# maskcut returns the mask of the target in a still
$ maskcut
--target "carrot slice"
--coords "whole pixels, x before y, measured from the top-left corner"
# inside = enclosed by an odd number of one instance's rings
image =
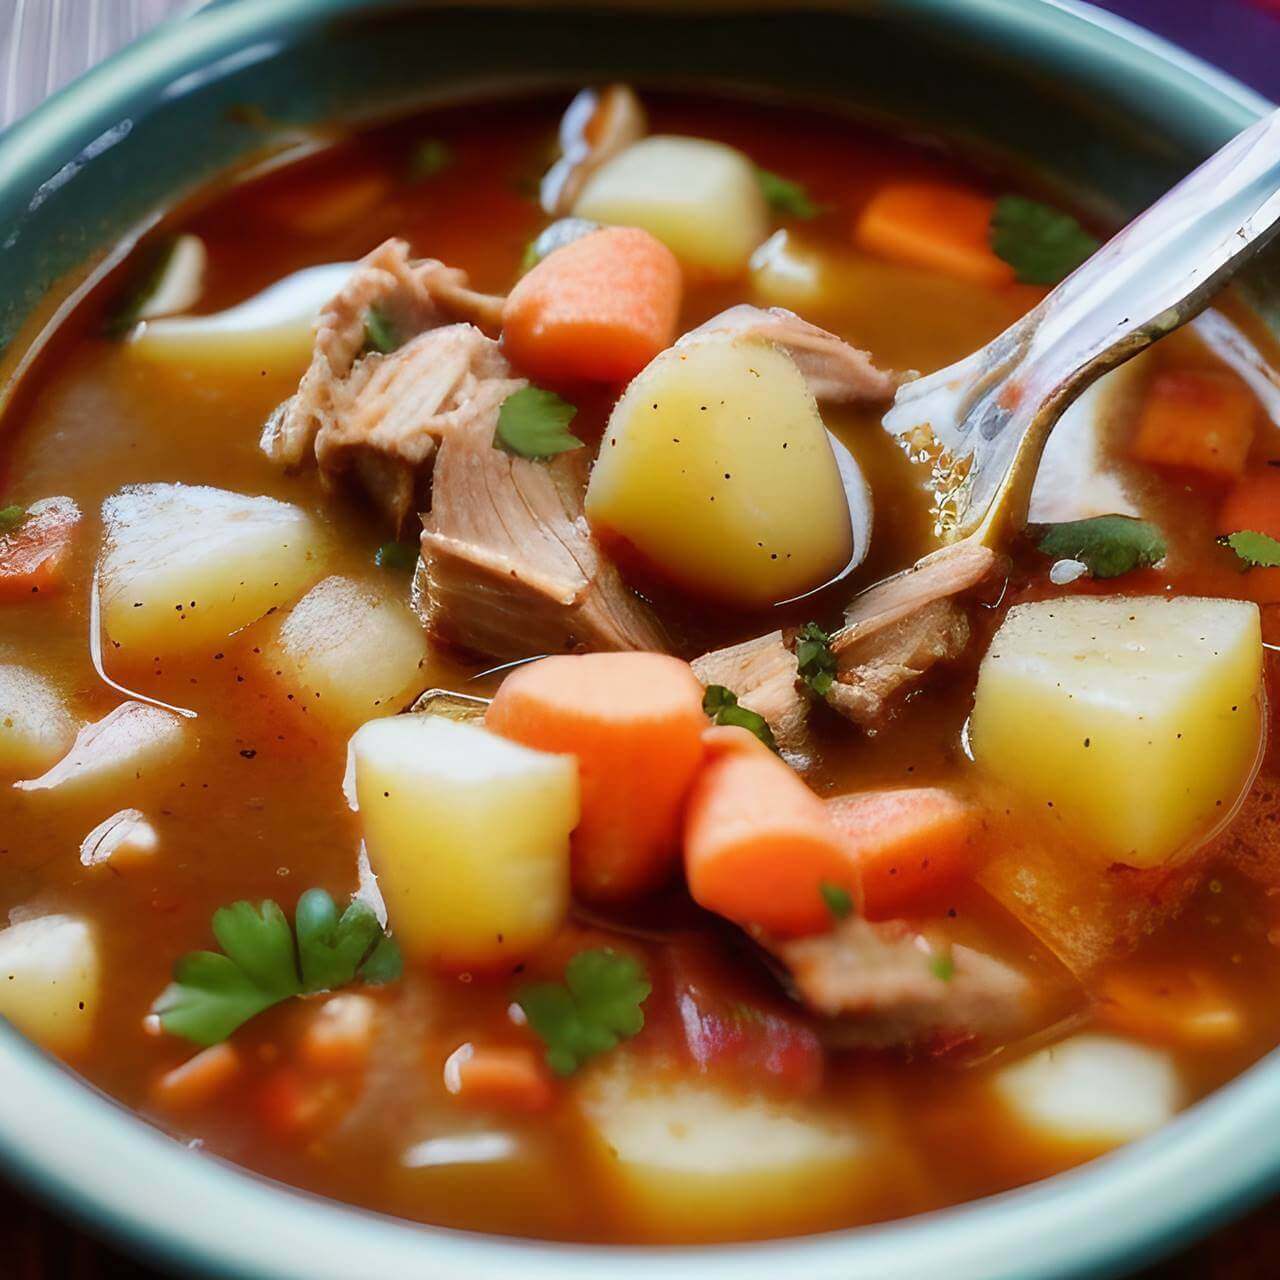
[[[81,519],[81,513],[75,502],[67,497],[53,497],[33,503],[20,523],[0,539],[0,601],[10,601],[55,591],[63,586],[74,533]]]
[[[831,890],[842,890],[857,899],[857,873],[844,836],[830,817],[824,804],[789,766],[743,729],[721,728],[707,736],[714,754],[700,774],[688,802],[685,824],[685,871],[691,895],[700,905],[740,924],[757,926],[785,936],[819,932],[832,927]]]
[[[1280,539],[1280,470],[1271,469],[1243,477],[1228,495],[1219,512],[1217,528],[1222,535],[1248,530]],[[1262,568],[1256,567],[1234,577],[1231,586],[1231,594],[1243,596],[1263,604],[1280,602],[1280,568]]]
[[[302,1061],[312,1069],[328,1072],[343,1072],[358,1071],[366,1065],[372,1047],[376,1005],[370,997],[356,993],[343,993],[330,998],[314,1012],[300,1042],[299,1050]]]
[[[1119,1030],[1155,1042],[1197,1048],[1218,1048],[1241,1042],[1246,1026],[1241,1009],[1208,973],[1173,965],[1146,965],[1115,970],[1105,976],[1099,986],[1098,1015],[1102,1022]]]
[[[575,892],[596,901],[619,901],[655,889],[668,877],[678,857],[680,810],[704,755],[700,735],[708,723],[701,707],[702,688],[687,663],[664,654],[629,652],[549,657],[516,670],[504,681],[485,716],[486,728],[537,750],[576,755],[581,773],[581,820],[572,837],[572,870]]]
[[[515,364],[534,377],[552,381],[581,380],[625,383],[674,340],[682,293],[682,276],[673,252],[644,229],[614,226],[596,231],[555,251],[528,272],[509,294],[503,309],[503,345]]]
[[[859,213],[854,224],[854,243],[865,252],[903,264],[926,268],[984,285],[1002,286],[1014,283],[1014,269],[995,254],[989,239],[994,200],[971,190],[943,183],[922,181],[886,185],[876,192]]]
[[[462,1104],[479,1108],[530,1112],[546,1109],[554,1098],[554,1088],[548,1070],[534,1050],[523,1047],[480,1046],[467,1042],[458,1047],[445,1062],[443,1072],[446,1089]]]
[[[166,1110],[175,1111],[195,1109],[208,1103],[229,1086],[240,1073],[242,1065],[240,1055],[230,1043],[223,1042],[205,1048],[183,1063],[160,1076],[154,1083],[151,1093],[153,1102]]]
[[[942,788],[904,788],[840,796],[827,801],[827,812],[844,836],[861,880],[864,916],[874,921],[926,912],[973,863],[979,819],[975,806]]]
[[[1187,369],[1162,371],[1152,379],[1142,407],[1130,456],[1143,463],[1197,470],[1215,477],[1237,478],[1242,474],[1254,434],[1258,403],[1246,385],[1236,376],[1224,371]]]

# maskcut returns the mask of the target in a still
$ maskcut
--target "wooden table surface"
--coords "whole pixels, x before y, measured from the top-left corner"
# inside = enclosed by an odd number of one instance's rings
[[[196,0],[0,0],[0,128],[25,112],[53,90],[161,20],[197,7]],[[1280,0],[1104,0],[1102,5],[1156,28],[1244,78],[1274,98],[1280,98],[1280,26],[1268,26],[1268,16],[1280,11]],[[5,1280],[170,1280],[71,1226],[24,1196],[21,1187],[0,1182],[0,1279]],[[1172,1260],[1144,1272],[1140,1280],[1280,1280],[1280,1201],[1276,1201]]]

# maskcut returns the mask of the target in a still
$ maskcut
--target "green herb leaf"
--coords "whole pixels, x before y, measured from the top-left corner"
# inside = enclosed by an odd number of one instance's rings
[[[804,220],[811,220],[823,210],[813,202],[803,184],[783,177],[773,172],[757,167],[756,174],[760,188],[771,208],[780,213]]]
[[[25,507],[14,504],[0,508],[0,535],[8,534],[19,527],[26,520],[27,512]]]
[[[830,647],[830,636],[815,623],[811,622],[804,625],[797,634],[796,652],[799,676],[816,695],[823,696],[828,692],[834,681],[837,669],[836,658]]]
[[[104,332],[107,337],[115,339],[122,338],[134,327],[147,303],[154,297],[163,282],[179,242],[175,236],[159,241],[144,257],[139,267],[134,271],[128,284],[104,323]]]
[[[1017,280],[1024,283],[1054,285],[1071,273],[1098,249],[1099,241],[1085,231],[1074,218],[1051,207],[1018,195],[1006,195],[997,200],[990,224],[990,243],[995,253],[1014,268]]]
[[[1155,565],[1166,555],[1166,546],[1162,533],[1157,526],[1133,517],[1111,515],[1035,527],[1038,548],[1043,554],[1058,559],[1075,559],[1085,564],[1095,578],[1113,578],[1139,568]]]
[[[224,1040],[246,1021],[279,1002],[305,992],[333,989],[353,981],[358,974],[372,985],[394,980],[403,969],[397,945],[383,933],[370,906],[354,900],[339,919],[332,897],[323,890],[313,888],[300,897],[293,928],[276,902],[236,902],[215,912],[211,927],[223,952],[199,951],[186,955],[175,965],[174,979],[151,1006],[165,1031],[205,1046]]]
[[[718,725],[730,725],[745,728],[776,753],[778,748],[770,727],[764,717],[753,711],[739,705],[737,695],[722,685],[710,685],[705,687],[702,710]]]
[[[821,881],[819,890],[825,904],[835,920],[842,920],[847,918],[853,913],[853,902],[852,897],[848,890],[841,886],[827,881]]]
[[[382,310],[375,306],[371,306],[366,314],[364,351],[373,351],[383,354],[390,354],[403,345],[403,339],[394,323]]]
[[[955,970],[954,957],[951,948],[948,947],[944,950],[932,953],[929,958],[929,968],[933,976],[944,982],[950,982],[954,976]]]
[[[385,569],[404,571],[412,571],[416,569],[419,556],[419,544],[394,541],[390,541],[379,547],[374,555],[375,566]]]
[[[1280,540],[1265,534],[1247,530],[1233,533],[1219,539],[1224,545],[1230,547],[1248,567],[1280,567]],[[2,523],[4,512],[0,510],[0,521]]]
[[[557,1075],[570,1075],[592,1057],[615,1048],[622,1040],[636,1035],[644,1025],[643,1003],[652,987],[643,966],[633,958],[606,949],[580,951],[567,964],[563,983],[547,982],[527,985],[516,992],[516,1001],[525,1014],[531,1028],[545,1044],[547,1063]]]
[[[450,165],[453,159],[452,151],[448,145],[439,139],[426,139],[416,145],[411,155],[408,168],[409,179],[414,182],[421,182],[435,176]]]
[[[576,408],[551,391],[530,385],[510,394],[501,406],[494,440],[495,446],[522,457],[534,460],[540,460],[582,447],[583,442],[566,429],[577,413]]]
[[[567,216],[557,220],[546,227],[526,245],[520,267],[520,274],[525,274],[553,252],[601,228],[601,224],[592,220]]]

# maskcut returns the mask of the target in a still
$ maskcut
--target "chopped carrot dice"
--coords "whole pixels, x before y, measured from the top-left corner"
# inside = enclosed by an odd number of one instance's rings
[[[460,1103],[478,1108],[530,1112],[546,1109],[554,1098],[554,1087],[548,1070],[534,1049],[523,1047],[478,1046],[468,1041],[453,1051],[445,1062],[443,1072],[445,1087]]]
[[[290,1066],[282,1066],[272,1071],[262,1082],[256,1094],[256,1110],[263,1127],[280,1139],[295,1139],[311,1133],[327,1119],[333,1117],[343,1102],[343,1089],[333,1078],[307,1079],[300,1071]]]
[[[1148,1040],[1194,1048],[1215,1048],[1239,1043],[1245,1029],[1245,1020],[1240,1008],[1210,976],[1200,971],[1169,966],[1131,967],[1110,972],[1100,983],[1098,1013],[1103,1022],[1117,1029]]]
[[[227,1088],[241,1072],[242,1062],[239,1053],[230,1043],[223,1042],[204,1049],[183,1063],[160,1076],[154,1083],[151,1096],[156,1105],[170,1111],[190,1110],[206,1105]]]
[[[1130,455],[1142,463],[1197,470],[1213,477],[1234,478],[1241,476],[1254,434],[1258,405],[1251,391],[1238,377],[1225,371],[1183,369],[1162,371],[1152,379],[1143,405]]]
[[[81,519],[81,513],[75,502],[66,497],[53,497],[33,503],[20,523],[0,539],[0,602],[27,598],[35,594],[46,594],[62,588],[74,533]]]
[[[348,1072],[361,1070],[366,1064],[371,1050],[376,1012],[376,1002],[367,995],[345,993],[330,998],[314,1012],[300,1043],[299,1052],[304,1065],[316,1070],[332,1072]]]

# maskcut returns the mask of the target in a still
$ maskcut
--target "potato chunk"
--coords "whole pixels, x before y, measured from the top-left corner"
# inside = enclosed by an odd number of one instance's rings
[[[569,894],[569,836],[579,819],[578,770],[575,758],[533,751],[477,727],[430,715],[408,714],[369,722],[351,738],[349,774],[360,813],[369,860],[385,899],[390,925],[408,957],[454,967],[494,967],[513,961],[554,934],[564,920]]]
[[[798,1231],[814,1226],[858,1192],[858,1182],[873,1158],[874,1138],[847,1118],[809,1104],[746,1096],[705,1081],[674,1080],[610,1066],[585,1080],[579,1102],[603,1164],[617,1180],[628,1212],[636,1215],[640,1225],[670,1238],[739,1236]]]
[[[776,348],[759,340],[720,334],[664,352],[633,380],[613,411],[587,491],[586,511],[592,526],[629,544],[652,570],[690,592],[738,607],[767,606],[818,586],[843,569],[853,554],[852,526],[842,477],[815,401],[793,360]]]
[[[740,151],[721,143],[687,137],[653,135],[631,145],[590,176],[574,207],[574,216],[606,224],[641,226],[667,245],[685,267],[702,276],[730,279],[742,274],[754,249],[764,240],[768,229],[768,208],[751,162]]]
[[[400,712],[421,689],[419,672],[428,655],[424,628],[408,606],[389,592],[337,575],[322,580],[293,607],[272,643],[264,647],[264,660],[293,691],[306,711],[350,730],[372,717]]]
[[[150,484],[126,487],[103,503],[105,538],[99,567],[102,616],[107,634],[126,657],[133,651],[142,657],[188,653],[217,642],[300,594],[323,573],[324,534],[316,521],[300,508],[266,497],[253,497],[204,486]]]
[[[59,693],[45,677],[21,665],[2,663],[0,667],[0,772],[16,775],[45,768],[65,752],[75,737],[76,725]]]
[[[86,1046],[91,1036],[99,991],[99,958],[91,926],[81,920],[67,915],[52,915],[23,921],[0,930],[0,1014],[44,1048],[59,1054],[73,1054]]]
[[[1260,745],[1262,653],[1258,607],[1241,601],[1191,598],[1079,597],[1021,605],[1010,610],[981,665],[970,729],[974,760],[1043,811],[1050,808],[1106,860],[1152,868],[1191,854],[1197,840],[1230,811],[1252,776]]]

